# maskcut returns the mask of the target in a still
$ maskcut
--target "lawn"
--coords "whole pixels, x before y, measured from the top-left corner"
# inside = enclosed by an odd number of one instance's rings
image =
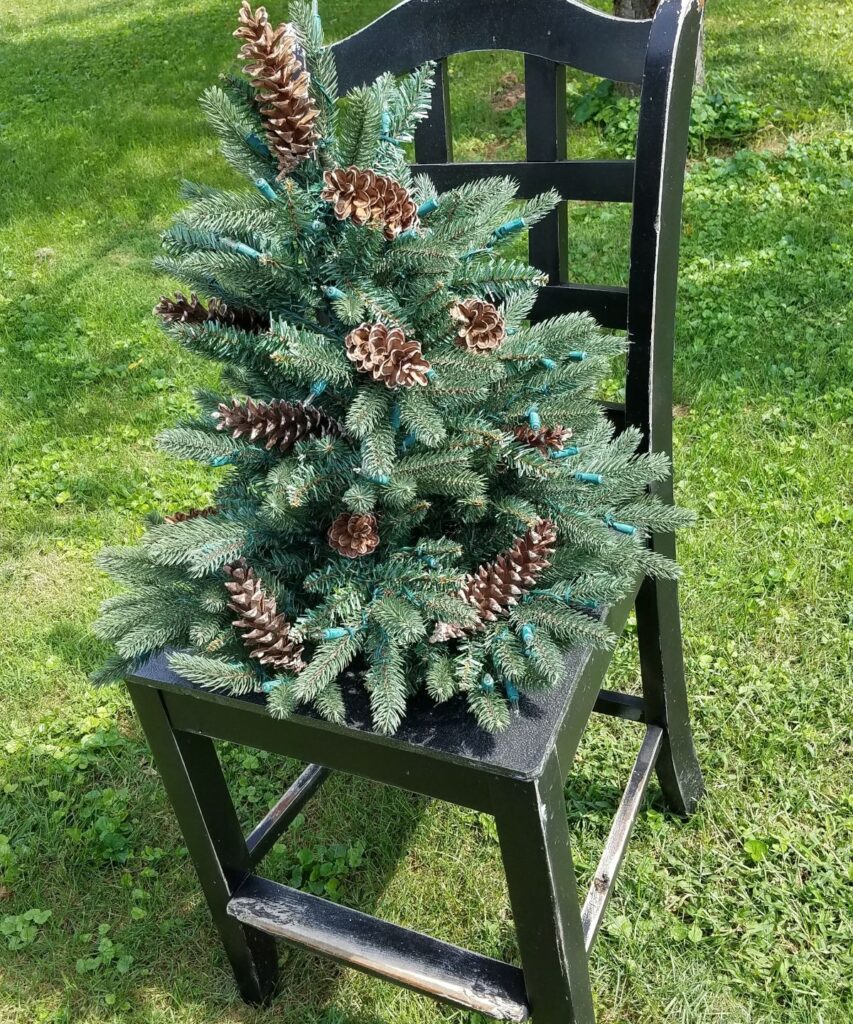
[[[205,504],[212,477],[158,454],[151,437],[189,409],[191,388],[213,380],[213,370],[167,343],[149,312],[158,294],[174,285],[149,269],[185,178],[225,184],[230,175],[203,124],[195,97],[232,59],[235,0],[9,0],[0,10],[0,150],[3,162],[0,232],[0,578],[6,638],[0,662],[0,1023],[261,1024],[474,1024],[475,1018],[291,950],[282,950],[286,992],[266,1011],[240,1004],[162,789],[123,690],[92,690],[86,678],[105,653],[88,630],[109,583],[92,565],[99,547],[137,536],[146,511]],[[707,49],[709,68],[760,112],[758,130],[737,145],[701,147],[692,159],[686,192],[676,375],[677,495],[701,517],[683,541],[685,640],[698,747],[709,795],[687,824],[667,815],[653,785],[591,965],[601,1024],[843,1024],[853,1018],[853,778],[851,688],[851,309],[853,297],[853,17],[838,0],[710,0]],[[515,947],[493,822],[484,816],[341,776],[333,778],[268,860],[273,878],[334,877],[342,901],[496,956],[513,958]],[[452,63],[458,156],[470,159],[520,154],[519,60],[470,56]],[[583,879],[593,868],[639,737],[628,724],[604,720],[591,726],[565,793]],[[624,213],[580,204],[570,212],[573,278],[615,283],[625,277]],[[226,749],[224,759],[248,824],[262,815],[298,766],[251,751]],[[320,1],[329,34],[338,38],[388,7],[384,0]],[[606,153],[616,138],[588,123],[572,128],[572,155]],[[637,685],[630,631],[616,658],[614,684]],[[568,98],[574,110],[588,83],[572,75]]]

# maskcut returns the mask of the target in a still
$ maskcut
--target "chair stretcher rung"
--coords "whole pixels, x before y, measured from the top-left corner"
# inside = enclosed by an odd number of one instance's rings
[[[302,808],[330,774],[329,769],[311,763],[300,775],[246,838],[246,842],[252,866],[256,865],[270,850],[284,831],[288,828]]]
[[[585,947],[588,953],[595,941],[625,853],[630,835],[655,766],[663,740],[663,729],[654,725],[649,725],[614,819],[602,854],[582,909],[582,919]]]
[[[498,1019],[521,1022],[529,1018],[522,969],[449,944],[431,937],[256,876],[250,876],[228,903],[227,913],[242,923],[350,966],[463,1008]]]
[[[617,691],[602,689],[599,694],[593,709],[598,713],[633,721],[641,722],[645,721],[645,702],[642,697]]]

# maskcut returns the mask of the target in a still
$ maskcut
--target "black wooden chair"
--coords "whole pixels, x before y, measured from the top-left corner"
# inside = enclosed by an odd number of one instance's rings
[[[643,697],[601,689],[610,655],[582,650],[571,652],[560,687],[522,699],[521,714],[506,733],[491,738],[478,730],[460,703],[416,705],[393,739],[372,733],[364,694],[349,688],[347,725],[337,727],[307,713],[276,722],[258,699],[222,697],[175,677],[160,657],[128,680],[131,693],[244,999],[257,1004],[271,997],[277,982],[276,938],[281,938],[454,1005],[502,1019],[552,1024],[594,1021],[587,962],[644,793],[655,768],[666,802],[678,814],[689,814],[703,790],[688,719],[676,585],[646,580],[606,618],[621,633],[632,605],[636,608]],[[554,185],[565,199],[633,203],[628,289],[571,284],[566,281],[566,205],[530,232],[530,259],[551,277],[536,306],[537,317],[588,309],[608,328],[628,329],[626,404],[609,410],[618,426],[637,425],[651,451],[670,451],[674,319],[682,191],[695,51],[701,14],[698,0],[661,0],[653,21],[622,21],[571,0],[408,0],[335,47],[343,89],[387,71],[402,72],[430,58],[441,61],[432,116],[415,139],[417,161],[442,189],[489,173],[512,174],[527,197]],[[520,969],[261,878],[253,870],[332,769],[492,813],[496,820],[522,962]],[[519,163],[452,164],[446,57],[460,52],[495,49],[525,53],[527,161]],[[584,905],[578,899],[564,800],[564,785],[587,722],[593,710],[644,724],[644,739]],[[567,161],[564,76],[566,64],[601,77],[641,85],[639,133],[635,161]],[[257,827],[244,838],[212,740],[240,743],[307,761],[310,765]],[[655,549],[673,555],[672,536],[654,536]]]

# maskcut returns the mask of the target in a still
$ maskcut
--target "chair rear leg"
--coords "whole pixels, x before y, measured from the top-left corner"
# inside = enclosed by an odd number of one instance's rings
[[[212,740],[207,737],[175,731],[169,719],[160,691],[146,687],[129,685],[132,699],[194,864],[215,924],[219,932],[242,998],[250,1004],[265,1003],[274,993],[278,975],[276,942],[271,936],[241,923],[226,914],[226,904],[250,871],[249,853]]]
[[[495,816],[520,951],[528,999],[535,1024],[595,1024],[589,976],[563,790],[563,779],[556,756],[552,754],[540,778],[528,782],[496,777],[493,784]]]
[[[657,761],[657,774],[668,806],[679,815],[690,816],[705,789],[694,746],[687,699],[677,585],[675,581],[647,579],[642,584],[636,600],[637,633],[647,722],[661,726],[664,731],[663,745]]]

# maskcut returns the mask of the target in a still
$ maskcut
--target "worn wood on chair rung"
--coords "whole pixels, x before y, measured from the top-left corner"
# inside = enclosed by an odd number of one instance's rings
[[[256,876],[250,876],[227,904],[227,913],[244,925],[304,947],[350,966],[462,1008],[499,1019],[521,1022],[529,1018],[522,969],[441,941],[431,937]]]
[[[290,825],[305,804],[327,778],[330,773],[329,769],[313,764],[306,768],[246,838],[246,842],[252,867],[260,862]]]
[[[581,912],[585,948],[588,953],[595,941],[621,865],[636,818],[656,764],[663,741],[663,730],[655,725],[648,725],[646,732],[617,812],[613,820],[603,852],[597,867]]]
[[[627,329],[628,290],[622,287],[579,284],[557,284],[546,286],[540,289],[533,309],[532,318],[537,321],[571,312],[589,312],[600,325],[612,329]]]

